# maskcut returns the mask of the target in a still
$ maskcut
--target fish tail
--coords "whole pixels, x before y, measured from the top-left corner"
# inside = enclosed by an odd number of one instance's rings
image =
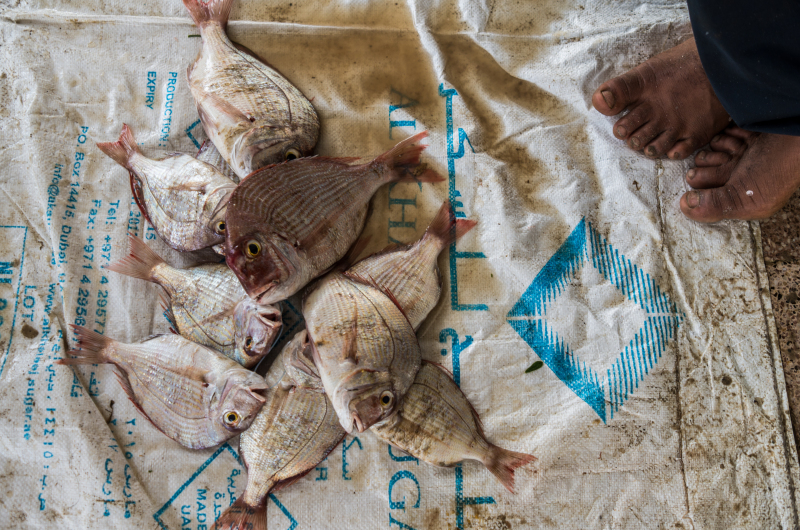
[[[164,260],[151,249],[139,238],[129,234],[130,255],[104,267],[109,270],[132,277],[150,281],[155,281],[153,271],[158,265],[165,264]]]
[[[56,361],[57,364],[68,365],[93,364],[102,364],[110,362],[108,355],[108,349],[113,342],[113,340],[87,328],[80,326],[70,325],[77,338],[78,349],[73,349],[67,352],[68,357]]]
[[[420,162],[420,154],[428,146],[415,144],[428,136],[428,132],[424,131],[398,143],[394,148],[379,156],[374,160],[372,164],[385,165],[390,169],[389,181],[394,182],[438,182],[446,180],[435,171]]]
[[[214,530],[267,530],[266,504],[258,507],[251,507],[245,503],[243,497],[239,497],[219,518],[214,525]]]
[[[206,3],[201,0],[182,0],[188,10],[195,24],[200,28],[211,23],[219,23],[225,30],[233,2],[233,0],[210,0]]]
[[[441,241],[442,248],[454,242],[463,235],[473,228],[477,223],[475,220],[457,219],[449,201],[445,201],[440,208],[434,219],[428,227],[423,238],[433,237]]]
[[[488,456],[484,463],[488,470],[497,477],[502,484],[512,493],[514,493],[514,473],[516,468],[523,466],[537,459],[532,455],[510,451],[491,444]]]
[[[131,130],[127,124],[123,124],[118,142],[102,142],[96,144],[99,149],[123,167],[130,168],[129,162],[131,157],[135,154],[142,154],[136,143],[135,139]]]

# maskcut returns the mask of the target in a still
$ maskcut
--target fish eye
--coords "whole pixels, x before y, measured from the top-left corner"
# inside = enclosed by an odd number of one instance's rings
[[[300,157],[300,152],[296,149],[292,148],[292,149],[287,150],[285,154],[285,160],[288,160],[287,161],[296,159]]]
[[[225,424],[230,427],[236,427],[241,419],[240,415],[234,411],[228,411],[224,413],[223,418]]]
[[[226,228],[226,224],[225,221],[219,221],[216,226],[216,230],[218,234],[222,234],[224,233]]]
[[[250,336],[248,336],[245,341],[244,345],[246,349],[248,349],[252,348],[253,344],[253,338]]]
[[[384,407],[388,407],[392,404],[393,400],[393,396],[392,392],[388,391],[386,391],[381,394],[380,399],[381,405]]]
[[[254,258],[260,254],[261,250],[261,244],[254,240],[249,240],[246,245],[245,250],[246,255],[251,258]]]

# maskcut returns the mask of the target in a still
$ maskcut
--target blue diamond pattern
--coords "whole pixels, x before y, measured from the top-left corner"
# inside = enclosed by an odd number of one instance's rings
[[[634,264],[611,245],[584,218],[540,271],[526,291],[508,314],[508,322],[539,356],[555,375],[592,408],[604,422],[611,419],[638,387],[639,383],[657,363],[685,316],[642,268]],[[548,305],[558,297],[580,269],[589,263],[624,295],[643,309],[647,316],[638,332],[607,370],[606,374],[598,373],[579,359],[564,340],[548,326],[546,319]]]

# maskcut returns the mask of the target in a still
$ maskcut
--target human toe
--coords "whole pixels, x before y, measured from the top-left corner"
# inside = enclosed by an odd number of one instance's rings
[[[704,167],[719,166],[731,160],[731,155],[725,152],[708,150],[704,150],[697,153],[695,157],[695,164],[699,167]]]
[[[618,120],[614,126],[614,134],[618,139],[626,140],[636,131],[651,121],[651,108],[647,105],[639,105],[633,109],[624,116]],[[641,144],[642,148],[646,143]]]
[[[778,202],[765,200],[758,189],[750,189],[745,186],[738,186],[730,183],[721,187],[706,189],[694,189],[684,194],[680,202],[681,211],[689,218],[699,222],[714,222],[724,219],[755,220],[768,217],[777,211],[783,205]]]
[[[659,136],[663,129],[657,122],[653,121],[646,123],[634,131],[630,136],[627,142],[632,149],[641,151],[646,146],[655,138]]]
[[[709,145],[714,151],[726,153],[733,156],[742,152],[747,145],[741,140],[733,136],[722,133],[715,136],[711,141]]]
[[[700,147],[701,143],[693,138],[686,138],[675,143],[675,144],[672,148],[668,150],[667,155],[670,159],[676,160],[680,160],[684,159],[690,155]]]
[[[731,172],[727,165],[722,166],[704,167],[698,167],[688,170],[686,174],[686,181],[692,188],[699,189],[707,189],[720,187],[725,185],[730,178]]]
[[[602,84],[594,93],[592,99],[593,106],[601,113],[609,116],[616,115],[638,99],[641,94],[643,86],[641,76],[632,70],[625,73]]]
[[[749,139],[754,136],[758,135],[759,133],[748,131],[741,128],[735,125],[730,125],[725,129],[723,130],[723,134],[729,135],[734,137],[740,140],[745,141]]]
[[[648,157],[657,157],[662,155],[672,148],[675,144],[677,139],[677,134],[672,130],[668,130],[663,132],[653,140],[650,144],[645,147],[644,152]]]

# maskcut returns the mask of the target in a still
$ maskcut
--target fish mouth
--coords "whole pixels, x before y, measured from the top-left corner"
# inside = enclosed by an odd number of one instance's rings
[[[273,280],[267,284],[262,288],[252,295],[249,291],[248,293],[255,302],[261,305],[266,305],[276,302],[273,300],[269,299],[269,296],[273,290],[280,283]]]
[[[351,418],[355,427],[361,433],[368,429],[382,418],[384,412],[379,402],[379,398],[373,395],[354,404],[355,411],[351,411]]]

